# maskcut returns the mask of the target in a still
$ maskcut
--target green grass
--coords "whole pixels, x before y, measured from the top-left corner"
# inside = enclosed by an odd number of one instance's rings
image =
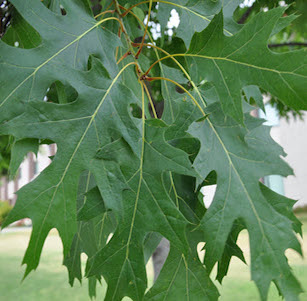
[[[29,239],[30,231],[19,233],[0,233],[0,301],[56,301],[60,300],[70,301],[89,300],[87,289],[87,281],[85,280],[82,286],[76,281],[74,288],[70,288],[67,279],[67,273],[66,268],[61,265],[62,257],[62,250],[61,243],[56,231],[52,231],[45,244],[44,249],[38,270],[30,274],[26,280],[21,283],[24,269],[21,265],[21,261]],[[229,276],[225,278],[222,287],[217,283],[221,294],[220,301],[256,301],[260,300],[254,283],[250,281],[249,267],[235,258],[231,264]],[[295,274],[301,283],[305,291],[307,291],[307,260],[302,258],[297,254],[291,251],[287,251],[288,258]],[[248,263],[249,258],[248,237],[247,233],[243,232],[240,236],[239,243],[247,255],[246,258]],[[274,286],[272,285],[270,291],[268,300],[273,301],[282,300],[278,295]],[[303,223],[303,232],[307,236],[307,213],[302,213],[298,216]],[[103,287],[99,287],[97,291],[97,300],[102,300],[105,290],[105,284]],[[152,273],[152,269],[149,264],[148,272],[148,276],[151,283],[153,277]],[[307,301],[307,293],[303,293],[300,299],[302,301]],[[304,240],[303,245],[304,253],[307,254],[307,242]]]
[[[236,258],[234,258],[231,263],[229,274],[224,280],[222,286],[218,286],[221,296],[220,301],[236,301],[241,300],[256,301],[260,300],[256,286],[250,279],[250,274],[249,267]],[[300,295],[300,301],[307,301],[307,260],[302,258],[301,256],[292,250],[288,250],[285,254],[289,257],[289,262],[295,275],[300,282],[305,293]],[[239,244],[244,251],[247,263],[249,261],[249,257],[248,236],[246,230],[240,234],[239,240]],[[278,294],[276,287],[272,283],[269,293],[268,301],[279,301],[283,300]],[[307,212],[296,214],[303,224],[303,236],[307,238]],[[307,240],[301,241],[302,243],[303,253],[307,255]]]
[[[58,237],[54,232],[49,236],[45,245],[38,270],[30,274],[28,278],[21,283],[24,267],[21,267],[21,260],[28,241],[30,232],[26,233],[8,233],[0,234],[0,301],[30,301],[42,300],[47,301],[68,300],[89,300],[87,290],[87,284],[82,286],[76,282],[74,289],[68,285],[66,268],[61,265],[62,255],[61,245]],[[102,288],[99,287],[97,297],[102,297],[104,292]]]

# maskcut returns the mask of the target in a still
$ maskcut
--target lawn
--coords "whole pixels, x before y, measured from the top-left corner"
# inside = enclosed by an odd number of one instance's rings
[[[61,265],[62,251],[61,244],[56,231],[52,231],[45,244],[39,268],[36,272],[31,273],[29,277],[21,283],[22,275],[25,268],[20,265],[24,251],[26,248],[30,233],[29,231],[17,233],[0,233],[0,301],[38,301],[42,300],[46,301],[50,300],[54,301],[61,300],[69,301],[88,300],[87,285],[86,280],[81,287],[77,281],[73,289],[68,285],[66,268]],[[255,286],[250,280],[249,268],[238,260],[234,259],[232,263],[229,276],[225,278],[222,288],[218,285],[222,296],[221,301],[235,301],[241,300],[256,301],[260,300]],[[295,274],[302,284],[305,291],[307,291],[307,260],[302,258],[292,251],[286,251]],[[248,262],[248,234],[245,232],[240,235],[239,243],[246,253]],[[272,285],[269,296],[269,301],[281,300],[277,293],[276,289]],[[307,235],[307,215],[306,213],[299,216],[304,224],[303,229],[305,235]],[[97,293],[97,299],[101,300],[105,290],[103,287],[99,287]],[[152,273],[152,269],[149,264],[148,273],[150,283],[153,277]],[[307,292],[301,295],[301,301],[307,301]],[[305,255],[307,252],[307,241],[304,241],[303,246]]]
[[[239,301],[237,300],[259,301],[257,289],[253,282],[250,281],[250,275],[249,268],[236,258],[232,260],[230,271],[228,275],[225,279],[222,287],[218,285],[221,296],[220,300],[223,301]],[[302,257],[292,250],[288,250],[286,253],[288,257],[294,273],[301,283],[302,286],[305,293],[301,294],[300,299],[302,301],[307,301],[307,259]],[[306,257],[307,251],[307,213],[297,215],[303,224],[304,241],[301,240],[304,254]],[[246,261],[249,262],[249,257],[248,236],[246,232],[242,232],[239,238],[239,244],[246,255]],[[279,301],[283,300],[278,294],[277,290],[274,285],[271,285],[268,301]]]

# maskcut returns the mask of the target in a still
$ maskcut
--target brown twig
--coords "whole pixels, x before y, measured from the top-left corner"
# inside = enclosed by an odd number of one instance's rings
[[[123,59],[124,59],[130,55],[131,55],[131,51],[130,50],[126,52],[117,62],[118,65]]]
[[[307,47],[307,43],[301,42],[289,42],[287,43],[271,44],[268,45],[269,48],[287,47],[296,46]]]
[[[253,5],[249,7],[241,17],[238,22],[238,24],[244,24],[252,12],[253,10]]]
[[[149,22],[151,13],[152,5],[152,1],[149,2],[149,7],[147,19],[146,26],[142,40],[140,47],[137,52],[135,56],[135,57],[137,60],[142,50],[144,43],[145,39],[148,29]]]

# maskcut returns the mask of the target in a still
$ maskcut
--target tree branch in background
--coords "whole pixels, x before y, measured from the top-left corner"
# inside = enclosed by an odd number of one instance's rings
[[[249,7],[238,21],[238,24],[244,24],[252,12],[254,7],[253,5]]]
[[[0,0],[0,38],[3,36],[9,24],[11,17],[11,13],[12,5],[7,1],[5,2]]]
[[[271,44],[268,45],[269,48],[287,47],[296,46],[307,47],[307,43],[299,42],[289,42],[287,43]]]

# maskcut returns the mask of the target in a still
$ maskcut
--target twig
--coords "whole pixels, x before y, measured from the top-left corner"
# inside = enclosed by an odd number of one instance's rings
[[[239,18],[238,24],[244,24],[252,12],[253,10],[253,5],[249,7],[245,12],[240,19]]]
[[[287,43],[271,44],[268,45],[269,48],[287,47],[296,46],[307,47],[307,43],[301,42],[289,42]]]

